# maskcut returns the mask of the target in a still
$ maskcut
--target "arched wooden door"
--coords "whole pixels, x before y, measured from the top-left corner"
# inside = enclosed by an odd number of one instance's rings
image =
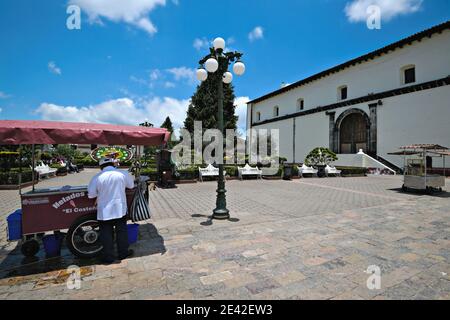
[[[342,121],[340,128],[340,153],[346,154],[358,152],[360,148],[365,152],[367,152],[368,142],[367,125],[367,121],[361,113],[351,113],[345,117]]]

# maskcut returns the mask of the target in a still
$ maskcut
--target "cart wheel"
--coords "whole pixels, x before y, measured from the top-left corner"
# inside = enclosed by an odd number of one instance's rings
[[[39,242],[35,239],[28,239],[30,240],[26,240],[21,246],[21,250],[22,254],[26,257],[34,257],[38,252],[40,247]]]
[[[99,255],[103,247],[100,241],[99,232],[99,224],[96,218],[95,214],[92,215],[82,216],[75,221],[69,229],[66,239],[68,247],[72,253],[76,256],[80,258],[91,258],[95,257]]]
[[[403,183],[402,187],[402,191],[405,192],[407,191],[407,188]]]

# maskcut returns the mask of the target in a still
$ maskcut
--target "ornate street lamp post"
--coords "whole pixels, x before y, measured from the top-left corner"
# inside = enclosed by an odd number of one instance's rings
[[[199,61],[200,66],[196,73],[198,81],[205,81],[208,77],[208,73],[217,74],[218,100],[218,113],[217,117],[218,121],[218,128],[223,135],[224,131],[223,104],[224,97],[223,88],[223,83],[229,84],[232,82],[233,76],[228,70],[230,63],[234,62],[233,69],[234,73],[239,76],[245,73],[245,66],[240,60],[243,54],[238,52],[224,52],[225,46],[225,41],[221,38],[216,38],[213,42],[213,47],[209,49],[211,53]],[[223,165],[223,159],[219,164],[219,173],[217,193],[216,203],[216,207],[213,211],[212,219],[228,219],[230,216],[229,211],[226,207],[225,185]]]

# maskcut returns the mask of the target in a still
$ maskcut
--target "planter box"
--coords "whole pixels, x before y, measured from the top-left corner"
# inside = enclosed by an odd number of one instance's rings
[[[196,179],[192,179],[190,180],[175,180],[175,184],[184,184],[197,183],[197,180]]]
[[[263,176],[262,178],[266,180],[280,180],[283,178],[279,176]]]

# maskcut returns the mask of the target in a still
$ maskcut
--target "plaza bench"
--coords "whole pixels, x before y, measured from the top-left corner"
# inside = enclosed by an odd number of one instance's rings
[[[199,166],[199,179],[202,183],[203,181],[203,177],[210,177],[219,176],[219,169],[210,164],[205,168],[200,168]],[[226,173],[225,169],[224,172],[224,178],[226,174]]]
[[[49,166],[42,163],[38,164],[40,165],[35,166],[35,171],[38,173],[39,177],[45,177],[56,176],[57,169],[55,168],[50,168]]]
[[[327,177],[331,174],[332,175],[339,176],[340,178],[341,174],[341,170],[336,169],[336,167],[334,167],[327,165],[325,168],[325,174]]]
[[[244,175],[255,175],[261,179],[262,179],[262,170],[261,170],[257,167],[252,167],[248,164],[247,164],[243,167],[238,167],[238,176],[240,180],[242,180]]]
[[[307,174],[311,174],[317,176],[318,172],[318,170],[308,166],[304,164],[302,164],[298,171],[299,172],[299,176],[303,178],[304,176],[302,175]]]

